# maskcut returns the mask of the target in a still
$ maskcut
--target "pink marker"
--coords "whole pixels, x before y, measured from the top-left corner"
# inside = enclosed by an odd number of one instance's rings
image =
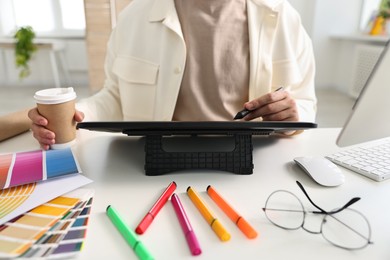
[[[178,196],[174,193],[171,198],[171,200],[180,224],[184,233],[189,247],[192,254],[193,255],[198,255],[202,252],[198,241],[196,236],[182,205],[180,201]]]

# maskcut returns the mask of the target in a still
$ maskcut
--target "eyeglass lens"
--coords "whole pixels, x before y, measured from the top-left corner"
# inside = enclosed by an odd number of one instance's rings
[[[297,197],[293,194],[287,191],[276,191],[270,195],[266,203],[265,209],[266,207],[265,213],[268,219],[274,224],[280,227],[287,229],[296,229],[300,228],[303,224],[304,220],[304,210],[303,206]]]
[[[346,248],[353,249],[357,249],[365,247],[369,242],[371,234],[370,233],[370,226],[366,218],[359,212],[352,209],[347,208],[342,211],[335,214],[325,216],[321,229],[324,238],[334,245]]]

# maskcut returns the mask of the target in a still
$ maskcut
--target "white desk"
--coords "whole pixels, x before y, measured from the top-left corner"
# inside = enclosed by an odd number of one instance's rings
[[[390,259],[390,182],[386,181],[379,183],[357,174],[343,169],[346,177],[346,183],[336,188],[328,188],[317,185],[292,162],[293,157],[305,155],[324,155],[340,150],[334,143],[340,129],[313,129],[293,138],[254,137],[254,162],[255,166],[253,175],[241,176],[224,172],[198,171],[172,174],[154,177],[145,176],[143,169],[144,157],[143,140],[115,134],[91,132],[83,130],[78,131],[78,143],[75,152],[85,175],[95,181],[89,187],[96,189],[85,246],[78,259],[137,259],[134,253],[111,223],[105,214],[106,206],[111,204],[126,218],[127,224],[134,228],[169,183],[174,180],[178,185],[176,192],[179,196],[200,242],[203,251],[201,255],[194,258],[190,253],[170,201],[168,202],[146,232],[140,238],[156,259],[327,259]],[[286,189],[295,193],[307,207],[312,208],[295,183],[296,179],[300,181],[317,204],[327,210],[343,205],[351,198],[357,196],[363,198],[351,207],[363,213],[371,222],[373,244],[362,250],[348,251],[334,247],[319,235],[310,234],[303,230],[287,231],[274,226],[266,218],[261,209],[270,193],[275,190]],[[211,200],[204,191],[210,183],[259,231],[259,238],[249,241]],[[226,242],[220,241],[191,202],[185,192],[189,185],[195,188],[232,235],[231,241]],[[37,149],[37,144],[29,132],[0,144],[0,152],[6,152]]]

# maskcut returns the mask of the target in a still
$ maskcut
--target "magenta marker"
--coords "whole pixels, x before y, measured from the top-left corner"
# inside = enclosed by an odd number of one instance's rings
[[[171,197],[171,201],[175,210],[178,219],[183,231],[192,255],[198,255],[202,252],[199,244],[198,241],[187,216],[181,203],[178,196],[174,193]]]

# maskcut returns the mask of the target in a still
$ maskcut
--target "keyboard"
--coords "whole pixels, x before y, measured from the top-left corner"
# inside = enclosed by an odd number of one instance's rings
[[[386,179],[390,178],[390,138],[385,138],[387,139],[382,139],[343,149],[336,153],[330,155],[324,156],[336,164],[346,168],[370,178],[376,181],[382,181]]]

